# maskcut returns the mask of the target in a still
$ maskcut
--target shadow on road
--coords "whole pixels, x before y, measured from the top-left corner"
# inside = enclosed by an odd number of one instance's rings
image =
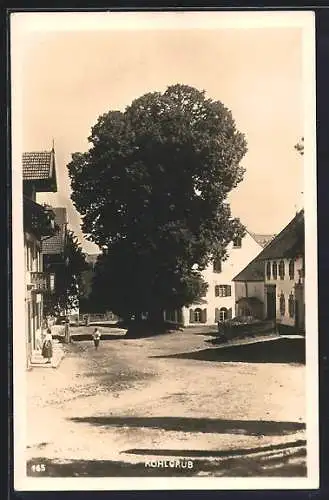
[[[272,452],[285,451],[294,448],[301,448],[306,446],[306,440],[297,440],[297,441],[266,446],[261,447],[225,450],[188,450],[166,449],[131,449],[123,451],[122,453],[138,455],[157,456],[180,457],[229,457],[249,455],[259,453]],[[305,453],[304,449],[303,453]]]
[[[280,338],[262,342],[258,342],[240,345],[231,345],[218,348],[210,348],[198,351],[162,356],[151,356],[155,358],[168,358],[187,359],[203,361],[220,362],[266,363],[305,364],[305,339],[301,338]]]
[[[305,477],[307,472],[305,463],[306,449],[298,449],[292,454],[280,456],[236,457],[221,460],[193,459],[193,468],[150,466],[146,466],[147,460],[136,463],[131,463],[122,461],[100,460],[66,460],[62,462],[58,460],[52,460],[40,457],[27,461],[27,475],[36,477],[138,477],[146,476],[151,477],[186,477],[197,476],[201,472],[203,476],[218,477]],[[41,473],[36,472],[36,467],[40,464],[44,465],[45,471]],[[183,451],[180,456],[184,460],[191,455],[184,456]],[[154,458],[151,459],[154,465]]]
[[[235,434],[259,436],[286,435],[305,429],[305,424],[301,422],[289,422],[236,420],[230,420],[199,418],[177,417],[128,417],[130,416],[116,417],[110,416],[108,417],[74,417],[69,420],[79,423],[87,423],[97,426],[120,427],[140,427],[173,431],[209,433]]]

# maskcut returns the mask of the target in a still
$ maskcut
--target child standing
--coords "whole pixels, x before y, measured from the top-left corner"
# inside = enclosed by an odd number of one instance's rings
[[[50,328],[48,328],[47,331],[45,338],[43,342],[42,349],[42,356],[46,359],[47,359],[46,363],[50,363],[53,354],[52,341],[52,336]]]

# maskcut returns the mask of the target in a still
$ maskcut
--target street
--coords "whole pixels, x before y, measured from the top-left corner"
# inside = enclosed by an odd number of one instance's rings
[[[209,342],[210,336],[195,328],[142,339],[126,339],[120,331],[107,336],[96,352],[91,340],[75,341],[67,347],[67,353],[58,369],[37,368],[27,373],[28,388],[27,419],[27,474],[37,476],[143,476],[148,475],[241,476],[306,476],[304,384],[305,368],[299,359],[300,343],[281,338],[243,346],[217,348]],[[93,327],[81,327],[81,333],[92,333]],[[102,327],[101,333],[111,333],[111,329]],[[193,464],[188,468],[185,463],[188,459]]]

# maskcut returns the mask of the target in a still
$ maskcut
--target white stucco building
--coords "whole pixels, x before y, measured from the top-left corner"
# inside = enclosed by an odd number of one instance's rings
[[[209,284],[207,294],[203,297],[199,304],[193,304],[189,307],[184,307],[182,311],[182,318],[184,326],[189,326],[197,324],[213,325],[220,321],[231,318],[235,316],[235,289],[233,279],[243,268],[260,253],[263,247],[256,236],[246,231],[244,238],[238,238],[227,247],[228,257],[225,261],[215,261],[208,265],[202,273],[203,278]]]
[[[303,332],[305,326],[304,271],[304,212],[302,209],[277,236],[263,249],[261,253],[244,268],[238,275],[234,277],[236,305],[236,314],[243,315],[251,315],[262,319],[275,320],[278,330],[287,331]]]

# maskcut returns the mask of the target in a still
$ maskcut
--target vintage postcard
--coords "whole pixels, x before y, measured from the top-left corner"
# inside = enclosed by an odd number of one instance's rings
[[[10,15],[12,153],[14,449],[14,482],[16,490],[263,489],[311,489],[319,486],[317,282],[315,87],[315,25],[313,11],[255,12],[33,12]]]

